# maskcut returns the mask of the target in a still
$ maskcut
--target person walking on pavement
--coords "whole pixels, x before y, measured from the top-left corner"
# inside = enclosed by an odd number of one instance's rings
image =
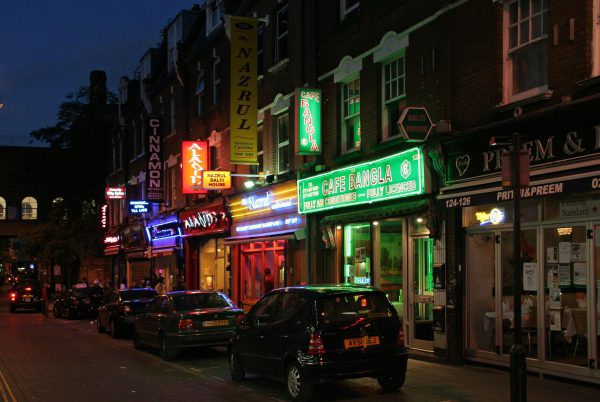
[[[155,287],[154,289],[156,290],[158,294],[164,294],[167,292],[163,283],[164,281],[164,277],[159,277],[158,282]]]

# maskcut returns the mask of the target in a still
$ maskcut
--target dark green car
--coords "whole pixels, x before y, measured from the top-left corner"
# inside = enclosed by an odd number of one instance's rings
[[[238,317],[243,316],[243,310],[239,308],[223,293],[216,291],[206,291],[194,290],[192,291],[177,291],[157,296],[150,304],[147,311],[136,316],[134,325],[135,329],[133,336],[134,348],[139,349],[146,345],[159,348],[161,357],[166,360],[173,360],[182,349],[207,346],[227,345],[235,328]]]

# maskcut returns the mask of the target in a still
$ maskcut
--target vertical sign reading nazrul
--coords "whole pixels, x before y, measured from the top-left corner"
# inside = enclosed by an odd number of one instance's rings
[[[230,144],[231,164],[257,164],[257,131],[256,127],[257,111],[257,20],[250,18],[231,16],[231,74],[230,137]]]
[[[320,125],[321,115],[321,92],[319,89],[297,88],[295,94],[296,105],[295,110],[295,116],[296,132],[298,136],[296,143],[296,154],[301,155],[319,155],[321,152],[321,129]]]
[[[146,178],[146,201],[164,202],[163,185],[163,171],[162,167],[163,163],[162,150],[162,118],[154,116],[149,116],[146,120],[146,129],[148,134],[147,143]]]

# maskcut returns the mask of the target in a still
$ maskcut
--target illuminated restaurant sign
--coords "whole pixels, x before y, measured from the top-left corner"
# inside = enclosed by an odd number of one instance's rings
[[[317,155],[321,153],[321,92],[319,89],[297,88],[295,94],[295,130],[298,136],[296,143],[296,154],[301,155]]]
[[[147,141],[146,156],[146,200],[158,202],[162,202],[164,197],[163,191],[163,176],[162,135],[162,119],[158,117],[147,117],[146,124],[148,136],[146,140]]]
[[[120,236],[116,235],[106,235],[104,238],[104,244],[108,246],[108,245],[112,245],[119,244],[120,242]]]
[[[171,220],[148,225],[146,228],[147,233],[150,240],[158,240],[162,239],[173,238],[181,235],[181,229],[179,221],[175,219]]]
[[[257,131],[256,122],[258,98],[257,87],[258,70],[257,47],[257,32],[258,20],[251,18],[231,16],[230,95],[230,159],[232,164],[258,164],[257,157]]]
[[[423,155],[420,148],[413,148],[391,156],[331,171],[304,179],[298,180],[299,208],[299,213],[307,213],[352,206],[423,194],[425,190],[424,169]]]
[[[290,231],[296,229],[304,227],[304,219],[302,215],[294,213],[295,214],[287,214],[241,222],[233,225],[232,230],[232,235],[239,236],[250,235],[254,233],[264,234],[270,232]]]
[[[100,222],[101,228],[105,229],[106,228],[108,227],[108,206],[107,204],[103,204],[100,209]]]
[[[229,230],[230,221],[226,213],[224,205],[220,204],[208,208],[198,209],[180,212],[179,217],[183,227],[183,235],[201,235],[213,233],[221,233]]]
[[[241,195],[235,196],[230,198],[229,207],[232,218],[236,222],[240,220],[253,219],[263,216],[270,216],[277,213],[283,214],[297,211],[297,186],[295,181],[281,184]]]
[[[128,203],[128,213],[131,215],[137,215],[147,213],[151,212],[150,211],[150,205],[148,201],[140,200],[130,200]]]
[[[489,212],[485,211],[480,211],[475,213],[476,218],[480,223],[481,227],[482,226],[490,224],[496,225],[505,222],[505,216],[504,209],[500,208],[492,208]]]
[[[205,194],[209,191],[202,189],[202,179],[203,171],[208,168],[208,142],[204,141],[183,141],[181,154],[182,156],[182,194]]]
[[[227,171],[212,171],[204,170],[202,174],[202,188],[206,190],[222,190],[231,188],[231,172]]]
[[[124,199],[126,195],[126,192],[125,187],[108,187],[105,189],[105,193],[106,199],[112,200],[115,199]]]

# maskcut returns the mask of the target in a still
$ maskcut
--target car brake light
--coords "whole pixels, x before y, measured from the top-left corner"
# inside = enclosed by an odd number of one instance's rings
[[[308,355],[320,355],[325,354],[325,350],[323,342],[320,333],[311,333],[308,346],[308,352],[307,350]]]
[[[25,290],[29,292],[33,289],[30,287],[26,287]]]
[[[404,347],[404,335],[402,327],[399,330],[399,332],[397,338],[397,346],[400,347]]]
[[[10,294],[10,297],[11,301],[15,301],[16,299],[17,294],[13,292],[13,293]]]
[[[181,319],[178,324],[179,331],[180,330],[188,330],[193,328],[193,321],[190,319]]]
[[[131,306],[125,306],[124,305],[123,310],[125,313],[129,313],[133,311],[132,310]]]

